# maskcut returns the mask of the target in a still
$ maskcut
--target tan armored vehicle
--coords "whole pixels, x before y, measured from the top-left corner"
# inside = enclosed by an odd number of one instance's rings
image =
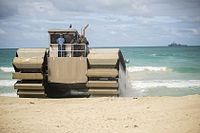
[[[49,49],[41,48],[19,48],[16,53],[16,56],[13,60],[13,65],[15,69],[15,73],[13,73],[13,79],[19,79],[14,86],[14,89],[17,89],[17,94],[21,97],[78,97],[115,96],[119,96],[123,94],[123,90],[126,86],[126,68],[123,56],[119,49],[103,49],[95,48],[89,49],[87,45],[87,40],[85,37],[85,30],[88,25],[83,28],[82,35],[79,34],[76,30],[71,28],[67,29],[56,29],[48,31],[49,35]],[[57,40],[59,37],[62,33],[64,40],[64,44],[60,50],[58,47]]]

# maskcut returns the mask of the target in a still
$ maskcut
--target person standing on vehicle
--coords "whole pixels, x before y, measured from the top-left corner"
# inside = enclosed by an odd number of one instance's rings
[[[80,42],[85,44],[86,45],[85,49],[86,47],[85,51],[86,49],[86,56],[89,52],[89,48],[88,47],[89,43],[86,37],[82,34],[81,35]],[[84,47],[83,45],[81,49],[84,49]],[[81,54],[84,55],[84,53]]]
[[[64,41],[65,41],[63,37],[63,34],[60,34],[60,36],[57,40],[58,48],[58,57],[64,57],[65,56],[65,52]]]

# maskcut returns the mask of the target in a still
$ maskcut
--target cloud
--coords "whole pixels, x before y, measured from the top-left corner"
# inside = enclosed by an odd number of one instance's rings
[[[6,32],[4,30],[0,29],[0,34],[5,34]]]
[[[87,15],[93,13],[103,14],[106,13],[122,15],[139,16],[184,16],[182,15],[191,16],[195,16],[199,14],[200,10],[199,5],[200,7],[200,0],[194,0],[190,1],[186,0],[171,0],[167,1],[157,0],[105,0],[72,0],[74,1],[66,0],[28,0],[30,1],[22,0],[13,0],[9,1],[5,0],[0,0],[0,7],[1,16],[10,16],[18,14],[29,16],[40,16],[49,18],[52,15],[66,14],[68,15]]]
[[[170,0],[166,1],[160,0],[94,0],[39,0],[0,0],[0,47],[5,47],[2,45],[6,42],[16,47],[31,46],[39,47],[38,46],[48,47],[48,29],[57,28],[67,28],[69,24],[73,24],[73,27],[80,32],[83,25],[90,23],[90,27],[85,31],[91,46],[117,46],[130,45],[128,46],[137,45],[164,45],[169,43],[172,41],[183,42],[187,42],[194,44],[200,43],[200,39],[198,36],[200,32],[199,25],[200,27],[200,0],[192,0],[192,2],[187,0]],[[5,40],[9,37],[9,41]]]
[[[117,34],[119,32],[113,31],[109,32],[113,35]]]
[[[20,2],[20,0],[18,1],[16,0],[15,2],[14,0],[10,1],[4,0],[0,0],[0,18],[12,17],[13,16],[17,14],[18,12],[18,2]]]
[[[199,31],[196,29],[192,29],[190,30],[194,33],[192,34],[199,35]]]

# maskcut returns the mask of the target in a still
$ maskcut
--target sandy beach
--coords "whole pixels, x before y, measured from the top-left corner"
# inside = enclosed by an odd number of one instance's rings
[[[0,133],[22,133],[33,132],[38,133],[42,132],[45,133],[49,132],[68,133],[86,133],[91,132],[104,133],[108,132],[121,133],[159,133],[200,133],[200,95],[189,95],[191,96],[177,97],[153,97],[131,98],[87,98],[65,99],[37,99],[6,97],[0,97]]]

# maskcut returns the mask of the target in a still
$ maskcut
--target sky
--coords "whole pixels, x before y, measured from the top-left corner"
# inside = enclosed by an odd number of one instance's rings
[[[91,47],[112,47],[135,46],[166,46],[173,42],[190,45],[200,45],[200,0],[0,0],[0,48],[37,47],[49,47],[48,34],[48,29],[57,29],[68,28],[70,24],[81,33],[81,28],[86,24],[90,24],[86,31],[86,35]]]

